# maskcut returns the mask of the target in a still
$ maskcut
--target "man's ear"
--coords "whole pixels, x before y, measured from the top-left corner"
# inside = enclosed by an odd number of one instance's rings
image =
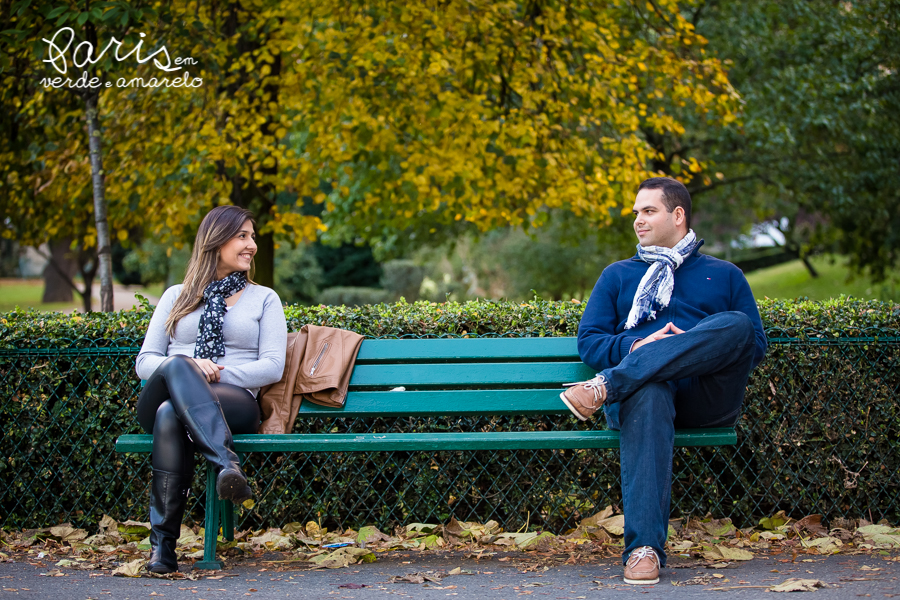
[[[681,227],[685,222],[685,213],[684,208],[680,206],[676,206],[673,212],[673,217],[675,225]]]

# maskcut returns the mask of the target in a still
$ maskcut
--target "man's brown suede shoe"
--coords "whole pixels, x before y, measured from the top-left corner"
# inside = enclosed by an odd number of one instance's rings
[[[660,564],[659,559],[655,551],[650,546],[644,546],[634,550],[629,557],[626,563],[624,571],[624,582],[629,584],[642,585],[647,585],[659,583],[659,568]]]
[[[606,398],[606,378],[599,374],[593,379],[583,382],[564,384],[568,389],[561,393],[560,397],[565,404],[576,417],[583,421],[591,417],[603,404]]]

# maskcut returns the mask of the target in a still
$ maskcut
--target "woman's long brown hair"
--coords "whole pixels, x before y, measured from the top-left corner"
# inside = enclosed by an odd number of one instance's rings
[[[219,249],[239,233],[244,223],[249,219],[255,228],[255,221],[250,211],[233,205],[215,207],[203,219],[198,230],[192,252],[183,283],[183,287],[170,312],[166,321],[166,332],[173,337],[179,320],[203,304],[203,293],[207,285],[216,279],[216,273]],[[256,265],[252,262],[246,276],[250,284],[254,283],[251,278]]]

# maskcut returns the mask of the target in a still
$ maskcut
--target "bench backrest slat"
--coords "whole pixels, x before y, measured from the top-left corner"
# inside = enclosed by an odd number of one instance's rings
[[[357,358],[358,364],[387,363],[466,362],[483,362],[490,361],[511,362],[523,360],[531,361],[580,360],[575,337],[559,338],[547,337],[545,338],[492,338],[470,339],[437,339],[363,340]]]
[[[465,388],[488,389],[496,387],[549,386],[593,377],[595,373],[580,362],[552,362],[542,363],[456,363],[356,365],[350,381],[350,390],[366,387],[449,388]]]
[[[569,411],[559,399],[560,389],[530,389],[526,390],[473,390],[392,392],[376,391],[349,392],[344,409],[323,407],[307,401],[301,402],[298,418],[327,417],[377,417],[507,415],[568,415]]]

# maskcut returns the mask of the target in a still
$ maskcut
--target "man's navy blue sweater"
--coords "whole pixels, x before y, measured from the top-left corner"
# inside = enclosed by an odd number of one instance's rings
[[[638,285],[650,265],[637,257],[613,263],[604,270],[593,290],[578,329],[578,349],[583,362],[599,372],[616,365],[629,353],[633,343],[663,328],[669,322],[686,331],[692,328],[705,317],[725,311],[740,311],[750,318],[756,332],[757,347],[753,361],[754,369],[766,354],[767,342],[757,305],[744,275],[734,264],[699,253],[699,247],[674,272],[674,290],[669,305],[657,313],[655,320],[646,321],[629,330],[624,329]]]

